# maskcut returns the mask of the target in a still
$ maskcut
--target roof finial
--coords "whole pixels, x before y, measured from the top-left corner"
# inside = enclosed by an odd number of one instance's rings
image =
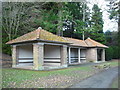
[[[90,39],[90,37],[87,38]]]
[[[42,27],[38,27],[38,29],[42,29]]]

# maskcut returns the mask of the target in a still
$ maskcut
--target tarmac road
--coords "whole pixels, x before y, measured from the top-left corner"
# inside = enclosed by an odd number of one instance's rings
[[[114,67],[116,68],[110,68],[99,73],[95,74],[95,75],[88,78],[68,88],[109,88],[111,83],[112,83],[113,79],[117,77],[118,77],[118,67]]]

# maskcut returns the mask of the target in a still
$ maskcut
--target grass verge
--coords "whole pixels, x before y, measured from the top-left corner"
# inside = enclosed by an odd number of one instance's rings
[[[56,70],[50,71],[40,71],[24,70],[16,69],[12,69],[8,68],[10,69],[3,68],[2,71],[2,87],[5,88],[16,88],[20,87],[31,88],[35,88],[46,87],[48,88],[52,87],[56,88],[61,87],[66,87],[70,85],[86,78],[100,71],[99,69],[94,69],[93,66],[83,66],[81,67],[73,67],[65,69]],[[104,62],[106,63],[102,63],[99,65],[106,64],[110,64],[111,68],[112,67],[118,66],[118,62]]]

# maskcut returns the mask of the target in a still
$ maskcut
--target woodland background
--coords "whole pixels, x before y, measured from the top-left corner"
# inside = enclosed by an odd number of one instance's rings
[[[91,12],[87,4],[89,2],[85,1],[87,2],[2,2],[2,51],[3,53],[11,55],[11,49],[10,45],[6,45],[5,43],[10,40],[14,39],[24,34],[34,30],[38,28],[38,27],[42,27],[42,28],[60,36],[70,37],[79,39],[83,39],[83,36],[82,36],[84,33],[85,39],[88,37],[89,37],[95,40],[108,46],[110,47],[107,49],[106,50],[106,60],[116,59],[120,58],[120,32],[120,1],[112,0],[110,0],[108,4],[109,9],[108,11],[110,14],[109,18],[112,19],[116,20],[116,21],[118,24],[118,31],[114,31],[108,30],[105,32],[103,32],[103,25],[104,23],[101,9],[99,8],[97,4],[94,4]]]

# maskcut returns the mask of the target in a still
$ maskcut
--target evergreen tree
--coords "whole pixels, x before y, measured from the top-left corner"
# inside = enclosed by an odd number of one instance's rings
[[[64,20],[64,28],[65,26],[64,36],[72,37],[75,38],[82,39],[82,33],[84,29],[88,27],[89,25],[90,11],[88,7],[87,8],[87,4],[82,3],[84,2],[70,2],[66,4],[65,7],[65,11],[67,11],[68,12],[66,16],[68,16],[68,18]],[[83,21],[83,11],[85,11],[85,21]],[[83,25],[85,28],[83,29]],[[83,8],[84,6],[85,5],[85,8]]]
[[[108,12],[110,13],[109,18],[115,20],[118,24],[118,34],[116,39],[117,43],[116,47],[119,47],[117,48],[118,52],[117,51],[115,52],[120,53],[120,1],[118,0],[107,0],[110,1],[108,7],[109,5],[109,11]],[[119,54],[117,58],[120,58],[120,56]],[[114,44],[114,46],[115,46],[115,45]]]
[[[120,1],[118,0],[110,0],[110,2],[108,6],[110,7],[108,12],[110,13],[109,18],[112,19],[116,20],[116,21],[118,24],[118,44],[120,47]]]
[[[90,33],[90,37],[94,39],[99,42],[103,43],[104,45],[105,41],[105,37],[103,31],[103,26],[104,22],[103,22],[101,9],[97,6],[99,5],[94,4],[93,8],[91,9],[93,10],[91,20],[91,25],[92,31]]]

